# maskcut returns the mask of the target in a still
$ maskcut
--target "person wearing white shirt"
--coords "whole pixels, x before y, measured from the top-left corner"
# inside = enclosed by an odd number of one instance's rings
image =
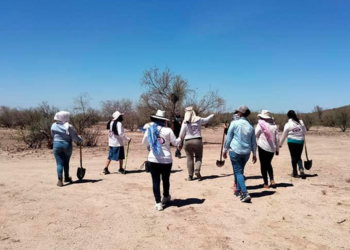
[[[131,139],[125,136],[124,132],[124,128],[122,123],[124,114],[119,112],[120,111],[117,111],[113,113],[113,119],[107,123],[107,130],[109,130],[108,136],[109,142],[109,149],[110,147],[108,158],[105,167],[103,171],[104,174],[110,174],[108,168],[112,160],[119,161],[119,168],[118,172],[123,173],[124,175],[125,171],[123,168],[123,161],[125,158],[124,142],[130,143]]]
[[[151,116],[151,120],[153,123],[149,126],[145,132],[142,142],[143,145],[150,149],[148,156],[148,160],[147,164],[152,177],[153,191],[156,203],[155,208],[159,211],[163,210],[164,206],[171,200],[170,189],[170,177],[172,166],[172,158],[170,146],[170,143],[176,146],[179,145],[173,132],[169,127],[165,127],[166,121],[170,121],[165,117],[165,111],[158,110],[156,114]],[[163,199],[161,199],[160,185],[161,179],[163,183]]]
[[[303,178],[305,178],[304,168],[303,167],[301,157],[303,150],[304,143],[306,131],[306,128],[302,120],[299,120],[294,110],[290,110],[287,114],[289,121],[285,124],[284,129],[280,142],[280,146],[281,148],[287,136],[287,141],[291,157],[292,167],[293,168],[292,177],[296,178],[300,177],[298,175],[297,166],[298,164],[299,168],[300,176]]]
[[[203,145],[201,131],[201,126],[209,122],[214,116],[214,113],[205,118],[203,118],[196,116],[195,112],[192,107],[187,107],[185,110],[184,120],[182,124],[178,140],[178,142],[185,141],[184,146],[187,158],[187,163],[188,173],[189,177],[185,180],[191,181],[193,180],[193,176],[194,172],[199,181],[202,179],[200,172],[202,163],[203,151]]]
[[[257,141],[259,157],[261,169],[261,173],[264,181],[264,188],[269,188],[268,181],[268,174],[270,178],[271,187],[275,187],[276,184],[274,180],[273,168],[271,163],[273,158],[275,154],[279,156],[279,138],[278,129],[276,124],[271,116],[270,111],[266,110],[262,110],[261,114],[258,114],[259,120],[257,125],[255,129],[255,133]]]

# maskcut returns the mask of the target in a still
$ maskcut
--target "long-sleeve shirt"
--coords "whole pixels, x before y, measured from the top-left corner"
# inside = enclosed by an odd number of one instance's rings
[[[280,146],[282,146],[287,136],[289,142],[303,143],[305,136],[306,132],[306,128],[302,120],[300,120],[300,124],[291,119],[289,119],[289,121],[285,124],[283,133],[282,134],[280,142]]]
[[[224,146],[224,152],[231,150],[238,154],[243,155],[248,155],[251,151],[255,157],[256,155],[256,139],[255,132],[253,127],[247,120],[243,117],[238,120],[231,122],[227,135]]]
[[[120,147],[124,145],[124,141],[128,141],[131,139],[127,137],[126,137],[124,133],[124,128],[121,122],[117,122],[117,126],[116,127],[118,134],[117,136],[113,131],[113,124],[117,121],[112,121],[109,125],[109,146],[112,147]]]
[[[213,114],[212,114],[205,118],[201,118],[197,121],[196,122],[188,123],[183,122],[181,128],[179,136],[180,141],[181,140],[185,139],[186,140],[190,139],[201,138],[201,126],[209,122],[214,116]]]
[[[159,163],[166,164],[172,163],[172,157],[170,147],[170,143],[176,146],[178,145],[178,143],[175,136],[173,132],[170,128],[158,126],[157,128],[159,132],[159,136],[158,141],[160,142],[161,146],[161,151],[158,155],[154,154],[153,150],[151,148],[148,157],[148,161],[155,163]],[[149,145],[148,138],[148,129],[147,129],[142,140],[142,144],[143,144],[148,147]]]
[[[63,141],[72,142],[72,140],[74,140],[78,142],[82,142],[82,138],[79,137],[72,126],[69,126],[68,132],[70,133],[67,136],[66,129],[63,124],[53,123],[51,127],[51,134],[53,137],[54,141]]]
[[[267,123],[267,125],[269,129],[271,137],[270,140],[267,140],[266,136],[262,129],[260,125],[258,123],[255,129],[255,133],[258,146],[264,150],[270,152],[275,153],[278,151],[279,143],[279,135],[277,125],[273,124]]]

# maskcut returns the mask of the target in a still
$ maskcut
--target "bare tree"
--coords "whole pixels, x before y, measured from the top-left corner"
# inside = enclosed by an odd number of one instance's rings
[[[345,132],[349,126],[350,122],[350,115],[349,110],[345,107],[338,109],[335,114],[335,121],[337,125],[342,130],[340,131]]]
[[[83,142],[85,146],[97,146],[98,141],[98,137],[99,137],[101,133],[98,129],[92,129],[91,127],[99,122],[100,119],[98,111],[91,108],[90,104],[91,98],[87,93],[83,93],[76,98],[74,100],[73,114],[71,118],[71,122],[78,134],[82,135],[84,140]]]
[[[322,121],[323,108],[318,105],[315,106],[313,111],[316,113],[317,113],[317,118],[318,116],[319,121]]]
[[[186,101],[186,106],[193,106],[194,109],[198,115],[202,115],[209,112],[217,111],[221,109],[225,106],[225,100],[219,96],[217,91],[210,91],[200,99],[198,99],[197,93],[194,92]]]
[[[165,110],[173,118],[175,117],[176,113],[182,106],[183,102],[190,91],[187,81],[182,78],[181,75],[174,75],[167,67],[163,72],[159,72],[158,68],[155,67],[145,71],[141,81],[141,85],[147,87],[147,92],[141,95],[141,101],[144,107],[148,109],[149,111],[154,112],[158,109]]]

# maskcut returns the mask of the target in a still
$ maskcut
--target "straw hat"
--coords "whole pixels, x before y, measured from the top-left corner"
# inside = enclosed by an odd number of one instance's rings
[[[117,111],[115,112],[114,112],[112,116],[113,116],[113,120],[117,120],[119,117],[124,115],[124,113],[119,113],[121,112]]]
[[[271,114],[269,110],[262,110],[260,115],[259,113],[258,116],[259,117],[265,119],[272,119]]]
[[[155,118],[161,120],[170,121],[169,119],[165,118],[165,111],[159,110],[156,111],[158,112],[154,115],[151,115],[152,118]]]

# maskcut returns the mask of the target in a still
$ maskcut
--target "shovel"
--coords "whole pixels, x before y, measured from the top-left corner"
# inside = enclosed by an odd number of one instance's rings
[[[130,142],[128,142],[127,147],[126,157],[125,161],[124,174],[125,175],[126,174],[126,170],[128,158],[129,148]]]
[[[220,160],[217,160],[216,163],[217,167],[221,167],[224,166],[225,160],[222,160],[223,145],[224,143],[225,135],[225,131],[224,129],[222,142],[220,156]]]
[[[80,181],[84,178],[86,171],[86,170],[87,169],[83,168],[82,163],[82,145],[80,142],[80,166],[77,170],[77,176]]]

